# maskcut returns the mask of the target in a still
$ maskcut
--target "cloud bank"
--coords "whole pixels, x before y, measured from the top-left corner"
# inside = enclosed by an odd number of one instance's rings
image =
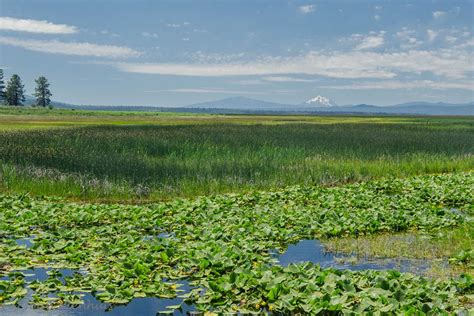
[[[56,24],[43,20],[21,19],[14,18],[8,17],[0,17],[0,30],[16,31],[23,32],[35,33],[54,34],[70,34],[77,33],[78,29],[74,26],[71,26],[63,24]]]
[[[120,58],[137,57],[141,55],[141,53],[128,47],[108,45],[101,45],[84,42],[64,42],[56,40],[42,40],[20,39],[17,38],[0,36],[0,44],[23,48],[28,50],[46,53],[70,55],[99,57]]]
[[[424,88],[438,90],[455,89],[466,90],[470,90],[474,89],[474,81],[458,82],[447,82],[427,80],[403,81],[397,81],[389,80],[387,81],[375,81],[356,83],[350,84],[334,85],[320,86],[320,88],[340,90],[388,90],[411,89],[417,89]]]
[[[395,52],[391,53],[362,51],[324,53],[313,51],[301,56],[287,57],[265,57],[251,61],[212,63],[133,63],[127,62],[113,63],[112,65],[121,71],[134,73],[210,77],[268,75],[299,74],[317,75],[335,78],[373,78],[388,79],[393,78],[403,73],[409,73],[417,75],[425,72],[449,78],[464,78],[474,70],[474,66],[472,62],[472,56],[469,52],[453,48],[452,50],[429,51],[425,50],[412,50],[404,52]]]

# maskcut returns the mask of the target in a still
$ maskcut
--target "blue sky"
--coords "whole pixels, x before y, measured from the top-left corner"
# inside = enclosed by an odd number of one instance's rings
[[[30,95],[34,88],[34,78],[44,74],[50,80],[55,100],[79,104],[105,104],[177,106],[235,96],[242,96],[284,103],[300,103],[313,96],[321,94],[342,105],[361,103],[385,105],[411,101],[450,102],[470,102],[474,100],[474,62],[473,58],[474,38],[474,0],[426,1],[277,1],[227,1],[59,0],[0,0],[0,65],[8,78],[14,72],[21,76]]]

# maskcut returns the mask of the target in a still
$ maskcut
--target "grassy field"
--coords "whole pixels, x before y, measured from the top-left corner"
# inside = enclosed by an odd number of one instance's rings
[[[419,174],[472,170],[474,166],[474,118],[385,117],[283,116],[239,116],[174,114],[170,113],[60,111],[4,109],[0,119],[0,189],[5,192],[29,192],[35,195],[56,195],[78,200],[124,201],[172,199],[177,196],[190,196],[261,189],[277,188],[293,184],[318,184],[331,185],[387,176],[401,177]],[[60,128],[34,128],[39,126]]]
[[[472,124],[472,117],[434,117],[384,116],[358,116],[340,115],[336,116],[326,115],[321,116],[289,115],[228,115],[158,112],[118,111],[102,111],[57,109],[51,110],[39,108],[24,107],[10,107],[0,106],[0,130],[15,130],[63,127],[72,127],[98,125],[193,125],[217,124],[264,125],[299,124],[305,124],[309,123],[320,124],[351,123],[377,123],[388,124],[392,123],[413,124],[455,123],[459,126]]]

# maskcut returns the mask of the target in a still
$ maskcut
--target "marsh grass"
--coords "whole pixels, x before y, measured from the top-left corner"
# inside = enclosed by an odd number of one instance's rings
[[[355,258],[359,257],[368,258],[373,258],[424,259],[429,265],[429,269],[424,273],[429,277],[447,279],[463,273],[474,275],[474,263],[471,257],[463,263],[452,263],[446,266],[446,261],[450,258],[454,258],[462,252],[471,251],[474,249],[474,222],[470,220],[465,223],[457,227],[449,229],[443,229],[430,233],[423,233],[414,231],[403,233],[391,233],[370,235],[366,236],[328,239],[324,241],[325,247],[328,251],[347,254],[353,254]]]
[[[449,230],[443,230],[433,234],[412,232],[396,234],[383,234],[364,236],[353,238],[332,239],[325,241],[326,248],[330,251],[349,253],[353,252],[367,257],[384,258],[399,257],[419,259],[435,259],[451,257],[463,250],[474,249],[474,229],[473,221]]]
[[[463,129],[472,127],[473,118],[468,116],[433,117],[415,116],[386,116],[364,115],[239,115],[180,113],[153,111],[148,112],[142,111],[105,111],[58,109],[51,110],[35,107],[12,107],[0,106],[0,131],[43,129],[86,126],[109,125],[115,126],[132,125],[163,125],[167,126],[186,125],[230,124],[249,125],[318,124],[392,124],[421,125],[432,128]]]
[[[86,200],[112,200],[141,201],[171,199],[177,196],[190,196],[243,191],[254,189],[271,189],[293,184],[316,184],[331,185],[388,176],[401,177],[418,174],[451,172],[469,170],[474,168],[474,121],[468,119],[436,118],[431,121],[419,118],[410,123],[357,122],[314,124],[297,122],[273,124],[226,123],[170,125],[96,126],[20,131],[4,131],[0,133],[0,158],[3,162],[0,187],[5,192],[29,192],[36,195],[57,195]]]

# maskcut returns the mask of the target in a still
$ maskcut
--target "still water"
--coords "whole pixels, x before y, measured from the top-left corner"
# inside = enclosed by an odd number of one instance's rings
[[[317,240],[303,240],[295,244],[289,246],[286,252],[282,254],[272,253],[272,257],[282,266],[286,266],[292,263],[311,262],[319,265],[324,268],[346,269],[355,271],[371,269],[380,270],[395,269],[399,271],[421,274],[431,266],[426,260],[413,260],[396,258],[386,259],[357,258],[353,255],[332,253],[325,251],[324,245]],[[155,315],[160,311],[165,311],[167,306],[182,304],[181,298],[168,299],[152,298],[137,298],[127,305],[110,306],[109,304],[99,302],[90,294],[86,294],[84,298],[85,304],[78,307],[72,307],[64,306],[54,310],[47,311],[32,308],[27,302],[31,297],[31,292],[20,304],[22,308],[7,306],[0,307],[0,315],[46,315],[51,316],[68,315],[72,316],[101,315],[107,316],[136,315]],[[27,282],[47,279],[49,269],[39,268],[32,270],[23,271]],[[183,304],[181,311],[175,311],[174,315],[199,315],[193,305]],[[63,276],[69,276],[75,273],[88,273],[82,270],[76,271],[63,269],[59,270]],[[32,243],[29,239],[16,240],[19,245],[30,247]],[[181,289],[187,292],[192,288],[186,281],[181,281]]]

